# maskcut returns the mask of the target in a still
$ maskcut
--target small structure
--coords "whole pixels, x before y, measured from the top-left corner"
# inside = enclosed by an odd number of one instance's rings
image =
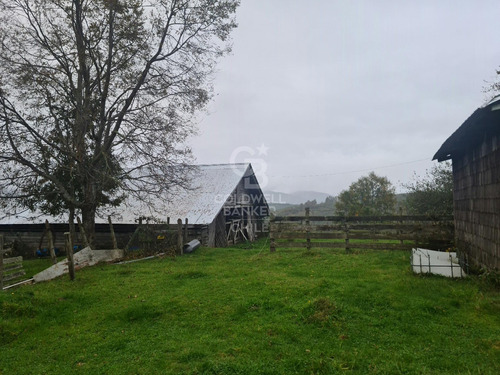
[[[454,192],[454,212],[456,243],[457,250],[468,255],[469,263],[479,268],[485,268],[491,270],[500,269],[500,95],[474,112],[443,144],[434,156],[434,160],[442,161],[451,159],[453,166]]]

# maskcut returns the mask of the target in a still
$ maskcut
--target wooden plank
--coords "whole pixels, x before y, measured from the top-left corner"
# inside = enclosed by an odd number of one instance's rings
[[[359,223],[349,223],[347,228],[354,230],[373,230],[377,231],[388,230],[398,230],[410,232],[426,230],[453,231],[453,225],[439,226],[441,225],[434,225],[430,223],[423,224],[408,224],[386,223],[381,224]],[[299,231],[307,231],[308,227],[306,225],[297,223],[289,223],[285,224],[279,223],[271,223],[271,231],[275,232],[284,231],[288,231],[292,232]],[[345,227],[345,224],[329,225],[311,224],[309,228],[311,232],[343,231]]]
[[[277,240],[290,239],[288,240],[299,239],[307,239],[309,235],[309,239],[344,239],[346,235],[342,232],[330,233],[324,233],[310,232],[309,234],[306,232],[284,232],[280,233],[274,233],[274,239]]]
[[[396,215],[374,216],[354,216],[350,217],[336,216],[311,216],[308,218],[312,222],[323,222],[327,221],[336,222],[383,222],[392,221],[396,222],[405,221],[434,222],[453,221],[453,216],[437,216],[415,215],[402,215],[404,216]],[[282,222],[290,222],[305,221],[305,216],[277,216],[271,219],[271,223]]]
[[[176,250],[177,248],[177,254],[183,255],[183,236],[182,219],[179,218],[177,221],[177,245]],[[215,233],[213,234],[214,238],[213,239],[215,245]]]
[[[185,223],[183,237],[183,242],[184,244],[188,243],[188,218],[185,218]]]
[[[345,248],[345,243],[344,241],[342,242],[312,242],[311,245],[312,248],[332,248],[330,249],[337,248]]]
[[[5,265],[14,263],[18,263],[23,261],[23,257],[21,256],[17,256],[19,257],[5,258],[3,260],[3,264]]]
[[[25,275],[26,274],[24,270],[13,274],[4,275],[3,277],[3,281],[6,282],[13,280],[14,280]]]
[[[413,231],[426,229],[431,228],[441,228],[441,227],[431,223],[406,223],[402,224],[392,223],[382,223],[378,224],[372,223],[373,224],[367,223],[349,223],[348,226],[350,229],[363,230],[398,230],[400,229],[406,231]]]
[[[311,248],[344,248],[346,243],[342,242],[315,242],[311,241],[310,244]],[[291,241],[289,242],[276,242],[276,247],[279,248],[307,248],[307,242],[295,242]]]
[[[269,229],[273,232],[305,232],[308,230],[308,227],[305,225],[297,223],[294,223],[283,225],[272,223]],[[344,230],[344,225],[310,225],[309,230],[312,232],[326,232],[339,231]]]
[[[22,269],[23,269],[23,267],[22,263],[16,263],[5,266],[4,264],[4,274],[10,273],[11,272],[15,270]]]
[[[402,245],[398,243],[350,243],[351,250],[352,249],[362,249],[385,250],[407,250],[415,246],[411,244]]]
[[[453,240],[450,236],[416,236],[413,234],[400,234],[402,235],[394,234],[361,234],[349,233],[348,239],[353,240],[396,241],[404,240],[409,241],[418,241],[425,242],[423,241],[448,242]],[[310,233],[308,237],[312,240],[334,240],[336,239],[341,240],[346,239],[345,233],[324,234]],[[275,235],[274,238],[275,241],[285,240],[289,241],[298,240],[306,240],[309,234],[305,233],[298,233],[294,235],[293,233],[289,233],[286,235]]]
[[[415,236],[412,234],[403,235],[399,235],[394,233],[355,233],[349,232],[349,239],[354,240],[398,240],[402,239],[407,240],[414,240]]]
[[[306,223],[305,223],[307,227],[306,236],[306,247],[309,252],[311,250],[311,246],[310,227],[310,219],[309,221],[310,215],[310,209],[308,206],[305,211],[306,217]]]
[[[34,281],[32,277],[31,279],[27,279],[19,281],[17,281],[11,284],[12,283],[10,283],[2,289],[6,290],[17,287],[23,285],[27,284],[31,284],[35,282]]]
[[[271,218],[271,223],[276,222],[290,222],[305,221],[305,217],[303,216],[277,216],[272,219]],[[338,216],[315,216],[310,218],[311,221],[342,221],[344,217]]]
[[[361,231],[355,230],[349,230],[349,238],[353,238],[357,235],[359,239],[381,238],[394,239],[413,239],[417,236],[439,237],[446,238],[451,237],[450,233],[444,232],[429,231],[407,232],[403,232],[399,234],[394,230],[389,231],[377,230],[370,231],[366,230]],[[344,238],[345,230],[340,231],[340,230],[328,232],[318,232],[312,229],[310,232],[310,238],[325,239],[335,239]],[[305,239],[307,236],[307,231],[273,231],[274,238],[290,238]]]
[[[349,242],[348,246],[351,249],[363,249],[386,250],[406,250],[410,249],[415,246],[412,244],[388,243],[363,243]],[[311,248],[346,248],[346,242],[318,242],[310,241]],[[298,242],[290,241],[288,242],[276,242],[276,248],[307,248],[307,242]]]
[[[307,244],[306,242],[275,242],[275,248],[306,248]]]

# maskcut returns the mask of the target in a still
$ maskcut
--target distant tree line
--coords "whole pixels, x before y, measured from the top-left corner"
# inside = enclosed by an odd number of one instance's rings
[[[436,165],[423,176],[414,175],[413,181],[401,186],[406,190],[405,194],[396,195],[395,188],[387,178],[379,176],[372,172],[353,183],[336,197],[330,196],[323,203],[319,203],[315,200],[309,200],[304,203],[287,207],[279,211],[278,215],[303,215],[306,208],[310,208],[314,215],[377,216],[399,213],[399,207],[408,215],[425,215],[434,216],[453,215],[453,177],[450,163],[441,163]]]
[[[395,189],[387,178],[378,176],[372,171],[368,176],[362,177],[350,185],[349,189],[341,192],[336,202],[335,207],[338,214],[343,214],[347,216],[362,216],[385,215],[393,213],[396,203],[396,198]]]
[[[404,185],[408,192],[406,200],[406,206],[408,213],[419,215],[430,215],[434,216],[447,215],[453,215],[453,179],[451,163],[447,162],[435,165],[423,178],[415,175],[412,182]]]

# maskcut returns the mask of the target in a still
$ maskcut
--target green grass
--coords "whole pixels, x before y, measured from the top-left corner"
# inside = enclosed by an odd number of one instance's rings
[[[346,254],[342,251],[314,250],[309,253],[302,250],[270,252],[265,243],[225,249],[199,249],[193,254],[173,259],[165,258],[120,265],[102,265],[78,271],[74,283],[66,277],[50,282],[23,287],[0,294],[0,374],[330,374],[500,374],[500,294],[493,286],[478,278],[452,280],[440,277],[416,276],[410,272],[408,252],[366,251]]]

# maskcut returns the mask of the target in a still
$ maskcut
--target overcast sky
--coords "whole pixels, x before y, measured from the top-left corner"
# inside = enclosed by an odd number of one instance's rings
[[[433,164],[431,159],[440,146],[487,97],[482,88],[495,79],[495,71],[500,65],[499,23],[500,1],[426,1],[271,0],[243,0],[237,14],[238,27],[233,34],[233,53],[220,62],[215,80],[215,97],[199,125],[200,135],[189,141],[199,164],[251,161],[264,189],[287,192],[313,190],[336,195],[358,179],[371,171],[389,178],[400,192],[402,182],[410,181],[414,172],[422,176]]]

